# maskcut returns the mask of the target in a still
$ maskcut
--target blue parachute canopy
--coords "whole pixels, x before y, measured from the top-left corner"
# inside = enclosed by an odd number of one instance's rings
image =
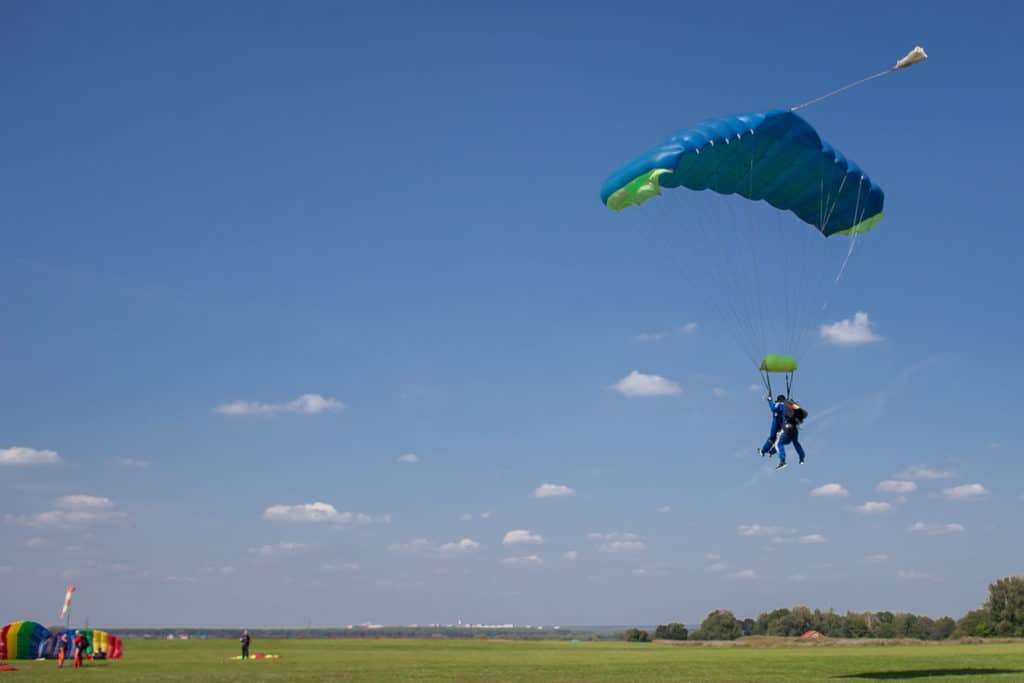
[[[661,194],[661,188],[685,187],[694,190],[710,189],[721,194],[737,194],[752,200],[764,200],[776,208],[790,211],[826,236],[866,232],[883,217],[884,193],[857,165],[823,141],[811,125],[790,110],[779,110],[711,119],[679,132],[614,172],[602,186],[601,197],[606,206],[618,211]]]

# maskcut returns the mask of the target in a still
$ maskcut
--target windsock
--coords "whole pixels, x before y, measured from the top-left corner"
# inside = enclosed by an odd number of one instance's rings
[[[68,585],[62,609],[60,616],[59,621],[63,621],[68,611],[71,602],[72,594],[76,589],[74,585]]]

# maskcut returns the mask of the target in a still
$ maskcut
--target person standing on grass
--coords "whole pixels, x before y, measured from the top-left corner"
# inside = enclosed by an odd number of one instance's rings
[[[243,660],[248,659],[249,657],[249,650],[251,639],[248,630],[244,628],[242,636],[241,635],[240,639],[242,655],[241,656]]]
[[[76,631],[76,635],[73,641],[74,648],[74,668],[81,668],[83,664],[83,658],[88,645],[88,641],[84,634],[80,631]]]
[[[68,645],[68,637],[66,633],[62,633],[58,639],[58,648],[57,652],[58,668],[63,668],[63,665]]]

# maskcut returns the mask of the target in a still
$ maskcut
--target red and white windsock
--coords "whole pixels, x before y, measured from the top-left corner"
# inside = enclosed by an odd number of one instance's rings
[[[68,585],[62,609],[59,620],[62,621],[67,613],[70,605],[72,594],[76,589],[74,585]]]

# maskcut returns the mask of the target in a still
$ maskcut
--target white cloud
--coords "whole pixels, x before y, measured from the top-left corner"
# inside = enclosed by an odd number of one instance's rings
[[[480,517],[483,519],[487,519],[491,517],[493,512],[487,511],[482,513],[481,512]]]
[[[667,513],[671,512],[671,507],[667,505],[657,507],[656,511],[659,513]]]
[[[728,564],[720,562],[716,562],[704,568],[706,572],[716,573],[724,571],[728,568]]]
[[[793,575],[789,577],[790,580],[796,582],[804,582],[809,578],[805,575]]]
[[[304,544],[296,543],[281,542],[276,544],[267,544],[257,547],[250,548],[248,553],[264,557],[293,554],[302,550],[305,548]]]
[[[875,563],[879,562],[883,562],[889,559],[887,554],[874,554],[873,555],[869,555],[864,558],[866,562],[871,562]]]
[[[544,540],[541,535],[531,533],[530,531],[521,529],[507,532],[502,540],[502,544],[506,545],[525,544],[543,544]]]
[[[86,495],[69,495],[58,498],[55,503],[58,508],[75,511],[92,510],[108,510],[113,508],[114,504],[109,498]]]
[[[243,401],[237,401],[220,405],[215,408],[215,412],[225,415],[234,416],[259,415],[294,414],[313,415],[328,412],[339,412],[345,409],[344,403],[336,399],[324,397],[318,394],[304,394],[291,401],[277,404]]]
[[[899,570],[898,573],[899,578],[911,580],[926,580],[933,578],[928,574],[912,570]]]
[[[749,384],[747,390],[751,393],[759,393],[767,389],[762,385],[755,384],[751,383],[753,384]]]
[[[360,566],[358,562],[346,562],[342,563],[326,563],[320,566],[320,570],[325,573],[338,573],[357,572],[360,570]]]
[[[657,375],[646,375],[635,370],[615,384],[612,388],[626,397],[651,397],[677,395],[683,391],[678,385],[667,379]]]
[[[396,544],[392,544],[388,546],[388,550],[392,552],[415,553],[423,553],[437,548],[437,545],[427,539],[420,538],[406,543]]]
[[[575,561],[579,556],[578,552],[574,550],[570,550],[563,554],[563,559],[571,561]]]
[[[575,496],[575,490],[567,486],[549,483],[544,483],[535,489],[531,494],[532,497],[539,498],[560,497]]]
[[[771,539],[772,544],[790,544],[794,543],[807,544],[818,544],[827,542],[827,540],[822,534],[806,534],[808,535],[794,536],[776,536]]]
[[[810,493],[811,496],[820,497],[845,497],[849,495],[847,490],[841,485],[837,483],[828,483],[813,489]]]
[[[785,535],[795,533],[795,529],[789,529],[776,526],[763,526],[759,524],[741,525],[738,528],[739,534],[743,536],[770,536]]]
[[[421,538],[402,544],[393,544],[388,547],[388,551],[395,552],[417,554],[440,558],[447,558],[459,556],[474,552],[480,548],[480,544],[475,540],[466,538],[456,541],[440,544],[436,544],[430,540]]]
[[[711,390],[712,395],[717,398],[722,398],[728,395],[728,393],[725,389],[718,387],[713,387]]]
[[[654,332],[646,332],[638,334],[633,338],[637,341],[646,342],[658,342],[675,335],[686,335],[691,334],[697,330],[698,326],[697,322],[689,322],[672,330],[662,330]]]
[[[856,508],[858,511],[869,514],[876,513],[886,512],[892,509],[892,505],[887,502],[869,501]]]
[[[920,465],[913,465],[896,476],[902,479],[927,480],[934,480],[952,478],[953,472],[949,470],[936,470]]]
[[[902,494],[911,493],[917,490],[917,484],[912,481],[887,480],[881,482],[877,485],[876,490],[881,493]]]
[[[799,536],[798,542],[802,544],[814,544],[825,543],[827,539],[823,536],[819,534],[811,534],[807,535]]]
[[[224,565],[222,566],[212,566],[204,569],[204,573],[220,576],[230,576],[236,573],[236,568],[228,565]],[[251,548],[250,552],[252,552]]]
[[[44,547],[50,544],[47,539],[39,537],[33,537],[26,541],[25,545],[30,548],[37,548]]]
[[[852,346],[865,344],[882,340],[882,338],[873,332],[867,313],[863,312],[857,312],[852,319],[841,320],[831,324],[821,325],[820,330],[821,337],[828,342],[837,345]]]
[[[115,462],[122,466],[143,469],[148,467],[150,463],[148,461],[139,459],[123,457],[121,458],[116,458]]]
[[[114,504],[109,498],[86,495],[68,495],[56,499],[54,503],[55,509],[43,512],[25,515],[5,515],[5,520],[21,526],[37,528],[53,527],[62,528],[71,528],[107,524],[117,524],[127,519],[127,514],[114,510]]]
[[[720,555],[717,553],[707,553],[706,555],[706,559],[714,561],[720,559]]]
[[[472,521],[473,519],[473,514],[471,513],[463,513],[460,517],[461,522],[462,521]]]
[[[599,552],[612,553],[635,551],[644,550],[646,546],[639,535],[629,532],[610,532],[606,533],[592,533],[588,534],[588,538],[593,541],[597,542],[596,548]]]
[[[182,576],[170,575],[161,577],[161,581],[174,584],[192,584],[197,582],[196,577]]]
[[[751,569],[737,571],[729,574],[728,573],[728,577],[732,579],[745,580],[749,580],[756,579],[757,577],[756,571]]]
[[[671,335],[670,331],[662,330],[664,331],[650,332],[644,332],[639,334],[634,337],[635,341],[646,342],[655,342],[663,340]]]
[[[644,542],[640,541],[612,541],[607,543],[599,544],[596,548],[599,552],[610,553],[614,553],[636,551],[644,550],[646,546]]]
[[[458,554],[476,551],[480,548],[480,543],[472,539],[466,538],[461,539],[461,540],[442,544],[439,548],[440,553],[447,555],[454,554]]]
[[[346,528],[377,523],[388,524],[391,520],[390,515],[369,515],[364,513],[338,512],[333,505],[321,502],[293,505],[275,505],[266,509],[263,514],[264,519],[294,523],[324,523]]]
[[[986,496],[989,492],[981,483],[974,483],[972,484],[966,484],[950,488],[946,488],[942,490],[942,495],[949,500],[957,500],[974,499]]]
[[[61,458],[55,451],[47,450],[39,450],[30,448],[18,447],[11,447],[13,448],[0,449],[0,466],[5,465],[20,466],[50,464],[55,464],[61,462]]]
[[[505,565],[528,566],[540,566],[544,564],[543,559],[537,555],[535,555],[503,558],[500,562]]]
[[[958,523],[949,523],[942,525],[938,525],[926,524],[922,522],[917,522],[910,527],[908,531],[925,533],[932,536],[943,535],[954,533],[965,532],[965,527]]]
[[[407,453],[398,457],[397,461],[401,463],[414,464],[419,462],[419,459],[417,455],[413,453]]]

